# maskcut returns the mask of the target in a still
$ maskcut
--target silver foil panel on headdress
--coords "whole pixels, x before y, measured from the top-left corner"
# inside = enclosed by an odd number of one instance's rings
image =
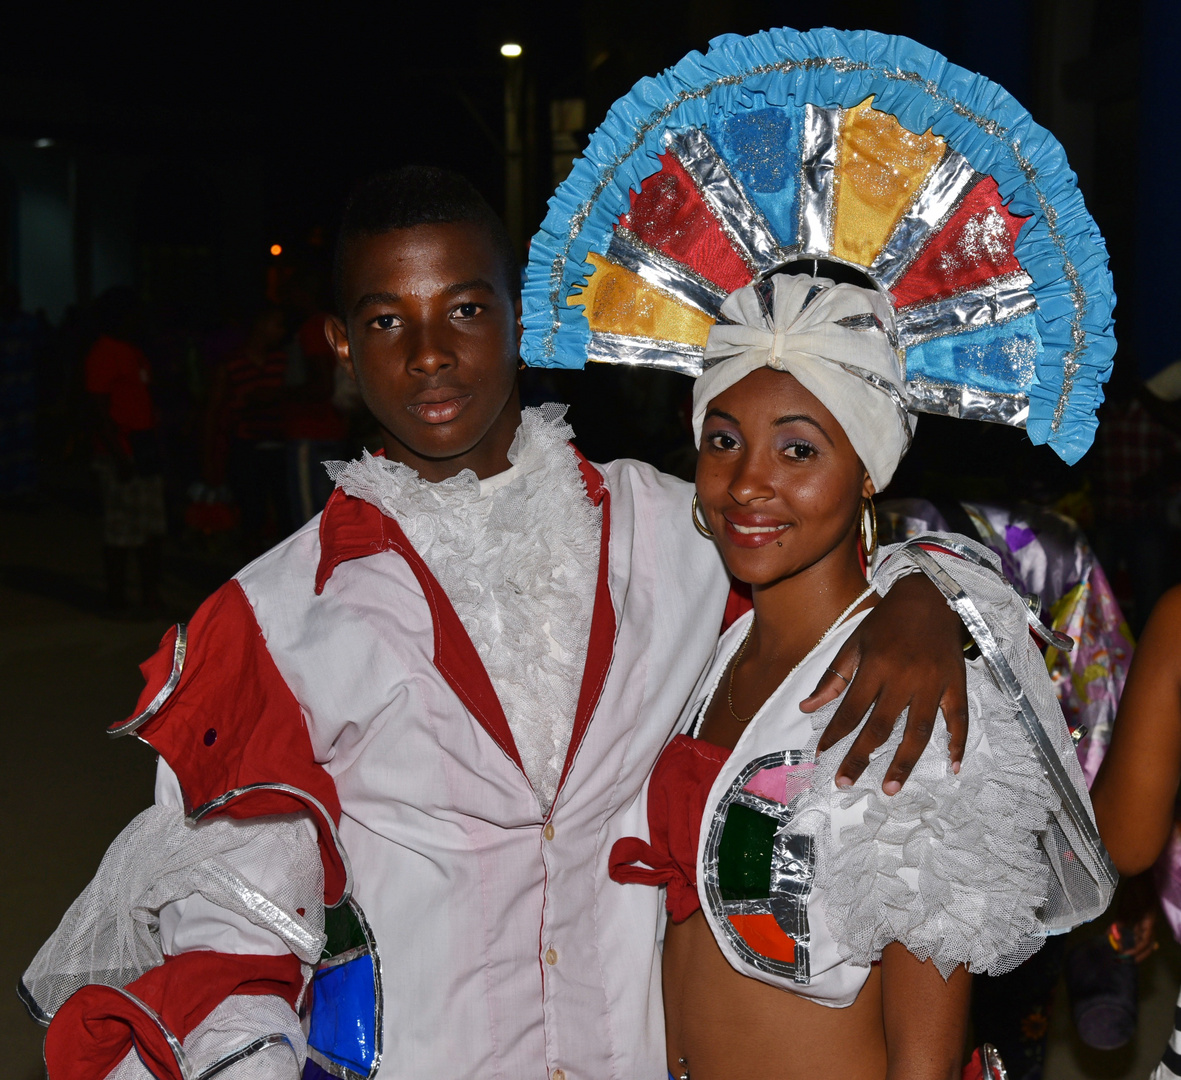
[[[968,192],[981,178],[962,155],[949,149],[939,164],[927,179],[910,207],[896,226],[891,236],[868,270],[881,286],[888,289],[894,285],[913,262],[931,235],[938,231],[954,212]]]
[[[769,271],[784,260],[785,254],[765,218],[748,198],[705,133],[699,129],[693,128],[668,135],[668,147],[691,178],[736,250],[754,274],[758,275]]]
[[[683,343],[596,331],[592,333],[587,352],[588,360],[619,365],[647,367],[676,372],[696,378],[702,373],[704,349]]]
[[[613,262],[635,273],[650,284],[690,306],[699,309],[715,319],[727,295],[725,291],[684,265],[675,261],[644,242],[627,228],[621,226],[614,231],[606,256]]]
[[[833,243],[833,224],[835,193],[835,179],[839,156],[838,136],[840,127],[840,109],[807,105],[801,151],[801,169],[798,247],[801,254],[824,256],[831,252]]]
[[[900,343],[905,347],[910,347],[936,338],[1009,321],[1036,309],[1036,301],[1030,289],[1032,281],[1028,274],[1020,272],[934,302],[901,309],[896,316]]]

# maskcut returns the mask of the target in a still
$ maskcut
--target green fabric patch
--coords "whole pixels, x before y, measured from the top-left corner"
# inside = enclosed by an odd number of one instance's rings
[[[723,899],[728,901],[763,899],[770,897],[771,860],[774,836],[779,826],[777,819],[740,805],[732,805],[728,811],[718,850],[718,879]]]
[[[359,920],[350,903],[346,902],[338,907],[325,910],[325,931],[327,939],[321,959],[329,959],[355,948],[367,948],[367,942]]]

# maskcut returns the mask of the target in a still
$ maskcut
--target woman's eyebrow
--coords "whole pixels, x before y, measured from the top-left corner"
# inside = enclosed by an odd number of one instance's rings
[[[803,414],[793,414],[780,417],[774,422],[773,426],[778,427],[796,422],[802,422],[810,425],[817,429],[827,442],[831,445],[836,445],[820,423],[810,416]]]
[[[705,415],[704,419],[715,417],[728,421],[738,426],[741,426],[740,421],[735,417],[717,408],[710,408]]]

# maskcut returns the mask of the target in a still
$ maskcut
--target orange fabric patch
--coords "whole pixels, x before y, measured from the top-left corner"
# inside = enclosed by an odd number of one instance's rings
[[[795,963],[795,941],[784,932],[771,914],[731,914],[728,919],[745,942],[760,955],[787,963]]]

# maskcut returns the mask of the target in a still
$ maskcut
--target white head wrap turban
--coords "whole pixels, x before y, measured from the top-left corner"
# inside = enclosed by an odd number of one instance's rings
[[[695,442],[700,445],[703,420],[710,401],[752,372],[764,366],[789,373],[826,406],[843,429],[879,492],[887,485],[909,445],[914,428],[914,416],[906,411],[901,363],[892,345],[894,318],[890,302],[876,291],[804,275],[780,274],[733,292],[721,306],[721,316],[729,322],[712,326],[705,351],[705,369],[694,386],[693,423]]]

